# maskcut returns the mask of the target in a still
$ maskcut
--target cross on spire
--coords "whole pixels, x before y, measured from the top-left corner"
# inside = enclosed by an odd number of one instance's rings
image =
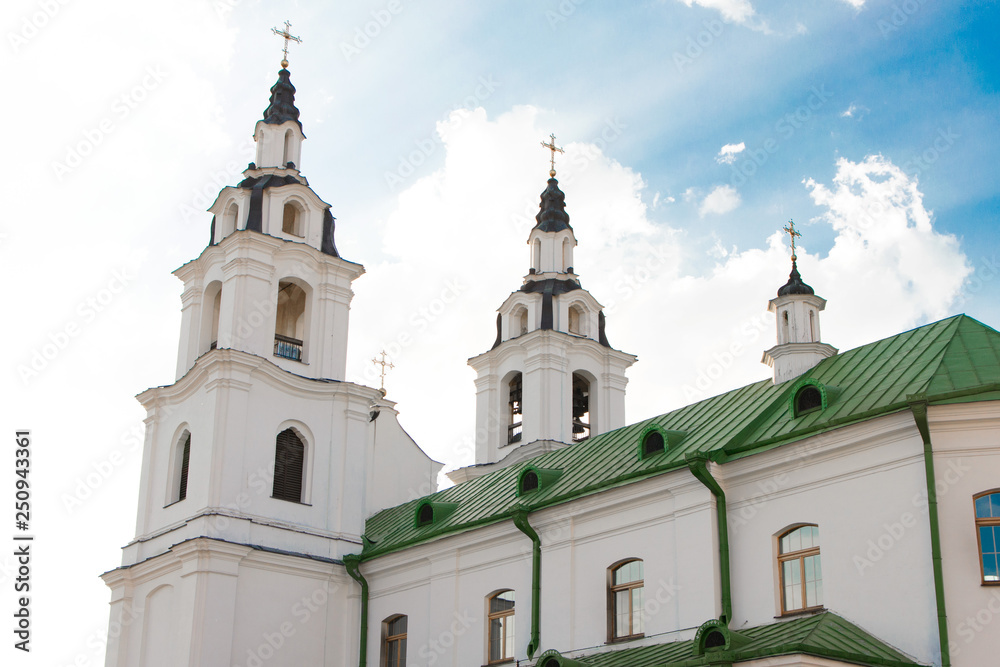
[[[555,152],[564,153],[563,149],[555,145],[555,135],[550,133],[550,143],[541,142],[541,145],[551,151],[550,164],[550,177],[554,178],[556,174],[554,166]]]
[[[385,393],[384,380],[387,374],[387,369],[391,369],[395,366],[390,362],[386,361],[387,354],[383,349],[380,353],[381,359],[373,358],[372,361],[373,365],[381,366],[380,375],[380,390],[384,397]]]
[[[289,41],[294,41],[298,43],[302,42],[301,38],[294,36],[289,33],[289,28],[291,27],[291,23],[287,19],[284,23],[284,29],[280,30],[276,28],[272,28],[273,33],[284,38],[283,58],[281,62],[282,68],[288,68],[288,59],[287,61]]]
[[[794,228],[794,221],[790,219],[788,225],[784,226],[783,230],[790,235],[792,252],[791,259],[793,263],[797,261],[795,242],[796,237],[801,237],[801,234]]]

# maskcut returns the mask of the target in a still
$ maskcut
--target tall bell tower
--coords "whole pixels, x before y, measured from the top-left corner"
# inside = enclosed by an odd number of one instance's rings
[[[477,403],[476,464],[508,465],[538,454],[577,443],[590,437],[625,425],[624,399],[627,382],[624,371],[636,361],[636,356],[612,349],[605,334],[605,317],[600,303],[583,287],[573,265],[573,254],[577,241],[565,205],[565,197],[555,177],[555,153],[562,151],[552,142],[542,144],[553,152],[547,187],[541,194],[540,209],[528,238],[530,266],[520,288],[509,296],[499,308],[497,320],[497,338],[491,350],[468,361],[476,372]],[[464,469],[450,475],[454,481],[464,480],[473,469]]]
[[[181,331],[175,383],[142,392],[138,397],[147,412],[135,538],[123,548],[122,565],[102,576],[112,591],[111,623],[106,663],[109,667],[262,664],[280,639],[281,659],[270,664],[342,665],[352,663],[360,604],[341,558],[361,550],[365,519],[382,509],[434,491],[440,464],[427,457],[398,425],[394,404],[379,390],[345,381],[351,285],[365,270],[340,256],[334,241],[334,217],[301,173],[303,132],[285,59],[263,116],[255,126],[256,158],[237,185],[224,188],[209,210],[213,215],[210,243],[198,257],[173,272],[183,282]],[[295,610],[305,599],[311,611],[296,618]],[[283,628],[293,621],[294,642]]]

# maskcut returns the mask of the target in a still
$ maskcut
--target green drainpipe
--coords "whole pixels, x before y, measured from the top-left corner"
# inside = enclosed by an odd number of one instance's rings
[[[928,509],[938,625],[942,667],[951,666],[944,590],[940,532],[933,453],[927,414],[927,402],[924,397],[909,402],[918,430],[922,438],[928,499]]]
[[[369,593],[368,583],[360,572],[359,568],[361,560],[359,555],[351,554],[343,558],[344,564],[348,574],[361,585],[361,608],[359,662],[359,667],[366,667],[367,654],[368,615]]]
[[[724,492],[710,473],[707,466],[708,460],[705,455],[689,454],[685,457],[688,466],[694,476],[708,488],[716,498],[717,522],[719,541],[720,578],[722,615],[720,619],[727,627],[732,618],[732,605],[730,571],[730,555],[728,537],[728,527],[726,503]]]
[[[522,508],[518,508],[512,511],[511,517],[516,527],[532,540],[532,595],[531,628],[530,640],[527,649],[527,656],[530,661],[540,646],[540,599],[541,587],[540,583],[541,565],[541,549],[540,538],[528,523],[528,511]]]

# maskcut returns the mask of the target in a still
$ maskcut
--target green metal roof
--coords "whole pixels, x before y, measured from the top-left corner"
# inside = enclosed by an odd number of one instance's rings
[[[918,663],[850,622],[831,612],[825,612],[816,615],[735,631],[749,642],[734,650],[710,653],[695,658],[693,640],[631,648],[575,658],[577,663],[591,667],[693,667],[698,665],[737,662],[782,655],[805,654],[837,660],[851,664],[885,667],[921,667]]]
[[[589,494],[686,467],[685,455],[706,455],[720,464],[845,425],[906,409],[909,401],[918,396],[932,402],[995,398],[990,392],[1000,391],[1000,333],[967,316],[959,315],[830,357],[799,378],[774,386],[770,380],[761,381],[493,472],[427,496],[377,513],[366,522],[364,560],[436,538],[507,519],[516,505],[531,511],[561,503]],[[824,386],[829,402],[824,409],[793,417],[790,400],[801,385],[811,381]],[[548,470],[562,470],[562,474],[532,492],[517,496],[517,476],[529,465]],[[639,439],[652,424],[672,433],[666,453],[639,458]],[[430,525],[416,526],[415,511],[422,501],[456,504],[454,510]]]

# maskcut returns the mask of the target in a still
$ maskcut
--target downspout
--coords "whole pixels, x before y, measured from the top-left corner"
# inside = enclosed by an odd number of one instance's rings
[[[531,626],[530,640],[527,647],[527,657],[530,661],[539,648],[540,644],[540,597],[541,587],[540,583],[541,565],[541,545],[539,536],[528,523],[528,512],[523,508],[515,508],[512,512],[511,517],[514,524],[518,529],[532,540],[532,593]]]
[[[359,661],[359,667],[366,667],[367,659],[368,610],[369,598],[369,590],[368,583],[364,577],[360,572],[359,568],[361,560],[359,555],[355,554],[350,554],[343,557],[344,564],[348,574],[361,585],[361,607]]]
[[[720,580],[722,615],[719,620],[728,626],[732,618],[732,605],[730,571],[730,556],[728,536],[728,526],[725,494],[708,469],[708,458],[702,454],[688,454],[685,458],[688,466],[694,476],[708,488],[715,497],[716,503],[719,546]]]
[[[923,442],[924,465],[927,488],[928,510],[937,613],[939,639],[942,667],[951,666],[946,612],[940,532],[933,452],[929,429],[926,397],[921,397],[908,402]]]

